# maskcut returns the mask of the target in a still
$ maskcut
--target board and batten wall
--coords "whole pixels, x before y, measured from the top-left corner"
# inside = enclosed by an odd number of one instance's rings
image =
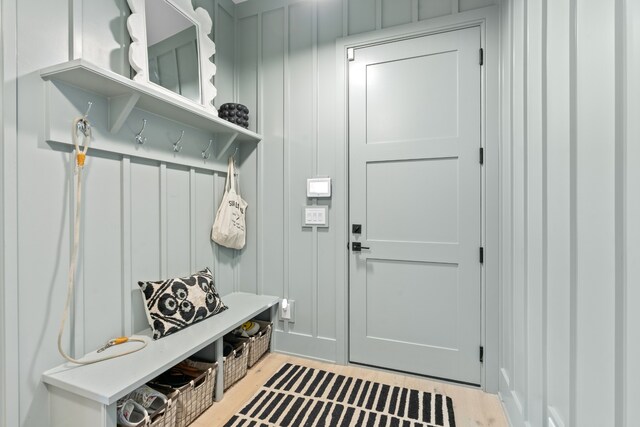
[[[39,69],[81,57],[99,66],[129,76],[127,49],[129,39],[125,21],[129,13],[126,0],[2,0],[3,83],[2,192],[2,292],[0,313],[2,330],[2,402],[0,426],[48,427],[49,397],[40,375],[64,361],[57,351],[56,339],[65,299],[73,217],[74,169],[69,146],[45,142],[45,108],[56,111],[48,117],[65,117],[50,126],[70,131],[72,119],[85,111],[92,94],[56,84],[50,88],[51,97],[45,99],[46,83],[40,78]],[[216,208],[221,197],[226,173],[226,158],[210,161],[219,171],[90,150],[84,177],[83,221],[76,294],[64,341],[72,355],[80,356],[104,344],[105,340],[148,327],[136,281],[186,275],[205,266],[213,267],[217,285],[223,294],[239,289],[237,278],[239,253],[215,245],[208,239]],[[140,129],[143,118],[147,118],[147,144],[159,144],[171,151],[171,139],[180,135],[180,125],[136,109],[117,134],[108,133],[103,99],[96,99],[90,116],[96,135],[90,146],[99,148],[104,141],[135,144],[133,137]],[[214,18],[217,47],[216,103],[234,96],[234,4],[229,0],[197,0],[193,4],[204,7]],[[199,154],[210,138],[186,127],[183,149]],[[243,148],[239,160],[241,172],[245,153],[255,152],[255,144]],[[249,194],[256,191],[248,188],[250,205],[257,203]]]
[[[640,294],[640,225],[640,195],[638,191],[640,151],[640,84],[640,5],[634,1],[531,0],[503,1],[501,11],[502,46],[501,231],[501,320],[500,393],[513,426],[587,427],[592,426],[637,426],[640,391],[640,341],[638,337]]]
[[[262,0],[239,3],[236,8],[236,99],[251,109],[251,128],[264,136],[264,141],[250,159],[257,166],[248,170],[257,170],[258,208],[258,245],[255,259],[243,256],[239,272],[241,285],[257,282],[257,292],[285,297],[295,301],[295,323],[278,323],[276,330],[276,348],[280,351],[342,363],[346,363],[345,280],[347,235],[342,234],[347,207],[343,204],[347,183],[344,173],[346,147],[337,144],[336,131],[337,86],[336,39],[384,29],[493,5],[493,0]],[[314,203],[329,206],[329,227],[316,229],[302,227],[302,207]],[[314,201],[306,198],[306,179],[315,176],[332,176],[332,199]]]

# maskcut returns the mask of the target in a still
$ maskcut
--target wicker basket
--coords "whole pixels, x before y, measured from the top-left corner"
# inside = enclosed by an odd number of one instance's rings
[[[213,363],[205,361],[198,360],[196,359],[190,358],[183,361],[180,365],[187,366],[194,369],[201,371],[205,371],[210,368],[212,369],[214,374],[213,377],[212,397],[215,401],[216,381],[217,369],[218,365],[217,362],[213,362]]]
[[[160,409],[159,414],[154,417],[151,421],[144,424],[145,427],[175,427],[176,423],[177,407],[177,400],[179,396],[179,391],[175,390],[167,394],[167,401],[164,406],[164,407]]]
[[[176,390],[179,392],[176,404],[176,412],[175,427],[185,427],[190,424],[207,409],[212,405],[215,381],[215,377],[217,366],[214,366],[207,369],[185,385],[180,387],[167,389],[170,390]],[[179,367],[186,362],[181,362],[177,367]]]
[[[225,390],[245,376],[247,372],[248,363],[248,339],[234,338],[228,341],[234,345],[234,349],[232,353],[223,358],[224,390]]]
[[[253,320],[260,325],[260,329],[257,334],[249,338],[248,363],[248,367],[251,368],[270,348],[272,329],[272,323],[258,320]]]

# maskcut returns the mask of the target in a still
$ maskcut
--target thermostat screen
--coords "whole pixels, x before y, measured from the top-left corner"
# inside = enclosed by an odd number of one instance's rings
[[[329,182],[325,181],[311,181],[309,190],[311,193],[320,194],[324,194],[329,193]]]
[[[307,197],[331,197],[331,178],[312,178],[307,180]]]

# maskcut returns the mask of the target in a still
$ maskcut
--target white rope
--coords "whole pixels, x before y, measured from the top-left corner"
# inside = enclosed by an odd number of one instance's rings
[[[125,342],[142,342],[142,346],[120,353],[89,360],[80,360],[73,358],[67,354],[63,348],[62,340],[65,324],[68,318],[70,305],[74,291],[75,273],[77,266],[77,258],[80,239],[80,235],[82,184],[82,172],[87,151],[91,138],[91,128],[85,116],[74,120],[72,130],[72,138],[75,146],[76,162],[77,167],[76,176],[76,197],[73,241],[73,245],[68,275],[67,296],[62,319],[58,335],[58,349],[61,355],[67,360],[73,363],[86,365],[123,356],[140,350],[146,347],[147,343],[143,338],[123,337],[111,340],[107,343],[103,349]],[[79,145],[77,139],[77,124],[84,121],[85,129],[82,148]]]

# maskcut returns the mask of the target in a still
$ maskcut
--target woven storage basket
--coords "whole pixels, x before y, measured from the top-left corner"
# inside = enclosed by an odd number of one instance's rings
[[[215,399],[216,383],[217,366],[218,366],[217,362],[212,362],[214,363],[199,360],[190,358],[183,361],[180,365],[187,366],[191,368],[196,370],[205,371],[210,368],[212,369],[214,374],[213,377],[212,398]]]
[[[179,396],[179,392],[176,389],[167,395],[167,401],[164,406],[159,412],[162,412],[153,418],[150,422],[144,424],[145,427],[175,427],[176,423],[177,407],[177,400]]]
[[[234,349],[232,353],[223,358],[224,390],[227,390],[232,385],[245,376],[247,372],[248,362],[248,339],[233,338],[230,342],[234,345]]]
[[[177,390],[179,393],[176,402],[176,412],[175,427],[185,427],[190,424],[207,409],[213,404],[213,390],[215,383],[216,366],[208,369],[201,373],[187,384],[183,386],[175,388],[169,388],[169,390]],[[179,368],[185,365],[184,361],[176,367]]]
[[[249,338],[248,363],[248,367],[250,368],[266,353],[267,353],[270,347],[272,330],[272,323],[258,320],[253,320],[260,325],[260,329],[257,334]]]

